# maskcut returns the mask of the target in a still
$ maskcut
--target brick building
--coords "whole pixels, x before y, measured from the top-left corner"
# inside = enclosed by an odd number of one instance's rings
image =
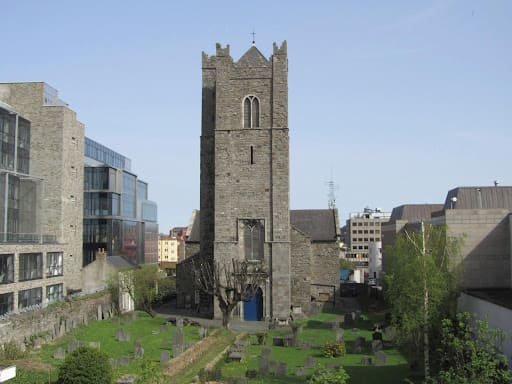
[[[294,303],[293,285],[294,259],[292,237],[299,239],[310,247],[303,257],[307,261],[309,274],[318,250],[314,250],[312,245],[317,239],[309,233],[292,228],[290,223],[289,188],[288,73],[287,44],[283,42],[281,46],[274,44],[273,55],[268,59],[253,45],[238,61],[234,61],[229,52],[229,45],[224,48],[218,43],[215,56],[202,55],[203,77],[201,152],[201,168],[200,221],[198,213],[192,227],[197,229],[196,235],[191,231],[186,248],[187,255],[200,255],[207,259],[227,263],[233,259],[246,260],[269,271],[269,279],[257,290],[262,304],[262,318],[287,318]],[[336,211],[328,210],[332,224],[326,244],[337,251],[322,253],[322,257],[338,263],[337,242],[339,234]],[[178,304],[187,305],[187,298],[197,297],[185,274],[178,269]],[[201,305],[212,310],[214,317],[220,317],[220,309],[211,300]],[[302,302],[311,302],[311,282],[307,289]],[[324,280],[327,285],[337,285],[337,268],[335,278]],[[330,289],[320,289],[319,297],[331,296]],[[238,312],[243,319],[243,308],[239,308]],[[334,265],[331,261],[323,265]]]

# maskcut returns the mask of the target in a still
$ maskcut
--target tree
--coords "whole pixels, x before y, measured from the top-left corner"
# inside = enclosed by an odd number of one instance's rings
[[[386,256],[385,295],[390,305],[399,334],[399,339],[404,346],[410,347],[410,351],[418,357],[423,353],[423,360],[425,377],[428,383],[430,376],[430,363],[431,337],[432,333],[438,330],[442,319],[454,313],[457,293],[457,275],[452,265],[459,252],[460,246],[460,240],[448,237],[446,226],[435,226],[422,223],[418,231],[406,231],[398,236],[393,246],[386,250]]]
[[[246,262],[233,259],[227,262],[213,261],[198,257],[192,262],[193,272],[195,276],[197,285],[202,292],[213,296],[218,300],[218,304],[222,314],[222,323],[223,327],[227,328],[233,309],[241,302],[249,299],[253,297],[258,287],[267,278],[267,273],[258,265],[250,264]]]
[[[167,278],[163,272],[159,270],[157,265],[151,264],[147,264],[132,269],[117,271],[109,280],[109,289],[112,296],[117,298],[120,293],[126,292],[134,302],[136,308],[148,313],[152,317],[154,316],[153,305],[156,299],[164,292],[170,289],[172,284],[171,280]]]
[[[112,369],[109,362],[108,355],[96,349],[88,347],[80,347],[71,354],[67,356],[59,370],[59,375],[58,384],[111,384],[112,380]]]
[[[508,369],[506,357],[501,352],[501,345],[505,337],[503,331],[496,329],[491,329],[486,321],[476,320],[470,313],[458,313],[455,319],[446,319],[442,321],[439,354],[441,365],[437,381],[442,384],[469,384],[473,383],[488,384],[504,384],[512,382],[512,375]]]

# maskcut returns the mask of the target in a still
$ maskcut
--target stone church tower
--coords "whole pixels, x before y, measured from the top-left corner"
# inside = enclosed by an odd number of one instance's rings
[[[261,285],[262,318],[287,318],[290,312],[291,296],[290,253],[289,168],[288,96],[288,77],[287,46],[285,40],[280,47],[274,43],[273,55],[268,59],[253,45],[238,61],[234,61],[229,52],[229,45],[224,48],[217,43],[215,55],[202,54],[202,104],[200,222],[201,244],[201,255],[223,262],[238,259],[262,265],[269,274],[269,280]],[[215,305],[215,317],[219,316],[219,308]]]

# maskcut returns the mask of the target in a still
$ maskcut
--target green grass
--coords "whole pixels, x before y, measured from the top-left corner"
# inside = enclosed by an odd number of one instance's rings
[[[360,359],[364,356],[373,357],[369,340],[372,340],[372,329],[374,322],[378,319],[365,317],[350,327],[346,327],[344,336],[347,352],[343,357],[333,358],[327,358],[322,355],[321,346],[326,342],[335,340],[336,331],[331,329],[324,329],[321,322],[341,319],[341,316],[331,313],[321,313],[310,318],[301,320],[303,324],[303,331],[299,334],[299,339],[308,342],[313,346],[309,349],[302,349],[290,347],[278,347],[272,346],[272,337],[290,332],[282,329],[271,330],[267,337],[266,346],[271,348],[271,360],[287,362],[288,372],[287,377],[277,377],[272,375],[250,379],[248,383],[255,384],[272,383],[276,384],[299,383],[306,383],[307,377],[295,377],[295,371],[302,366],[306,357],[311,356],[315,358],[317,365],[325,366],[330,363],[336,362],[341,364],[351,377],[348,384],[378,383],[387,384],[399,383],[412,374],[404,357],[395,347],[384,349],[388,359],[386,366],[363,366]],[[246,339],[251,343],[245,350],[245,359],[241,362],[230,362],[222,361],[217,365],[222,371],[224,377],[231,377],[244,376],[248,369],[258,370],[258,361],[264,347],[256,344],[256,336],[250,336]],[[354,341],[359,336],[365,337],[368,347],[360,354],[352,354]],[[314,369],[307,370],[308,375],[312,373]]]
[[[125,356],[133,358],[133,354],[135,341],[140,341],[144,350],[144,359],[133,359],[128,366],[115,368],[113,372],[115,378],[129,373],[134,374],[142,371],[147,363],[159,363],[161,350],[168,350],[172,359],[172,338],[176,327],[169,324],[167,332],[153,334],[153,331],[158,331],[160,326],[165,323],[165,319],[160,317],[152,317],[139,311],[138,318],[130,323],[125,323],[122,319],[118,325],[109,320],[91,322],[86,326],[82,326],[72,331],[54,343],[43,345],[39,353],[35,357],[39,356],[42,362],[52,365],[56,372],[63,361],[53,358],[54,353],[58,347],[67,348],[68,342],[74,339],[84,342],[101,342],[100,349],[114,359],[118,357]],[[188,326],[183,328],[185,336],[185,342],[194,343],[199,340],[198,327]],[[115,334],[118,327],[130,333],[130,342],[121,342],[117,341]]]

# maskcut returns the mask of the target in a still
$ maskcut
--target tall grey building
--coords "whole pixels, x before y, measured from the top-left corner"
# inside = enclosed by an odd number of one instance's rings
[[[203,81],[202,92],[201,173],[201,254],[221,262],[228,262],[232,259],[240,259],[262,264],[270,273],[270,279],[261,292],[269,317],[285,317],[289,314],[291,301],[290,282],[290,224],[289,201],[289,147],[288,124],[288,74],[287,45],[284,41],[281,46],[274,44],[273,55],[268,59],[253,45],[238,61],[234,61],[229,52],[229,45],[224,48],[218,43],[214,57],[203,53],[202,62]]]
[[[61,299],[66,292],[81,289],[81,283],[83,166],[84,127],[76,118],[76,114],[57,96],[57,91],[43,82],[30,83],[0,83],[0,127],[2,144],[0,148],[1,157],[0,168],[0,314],[11,312]]]

